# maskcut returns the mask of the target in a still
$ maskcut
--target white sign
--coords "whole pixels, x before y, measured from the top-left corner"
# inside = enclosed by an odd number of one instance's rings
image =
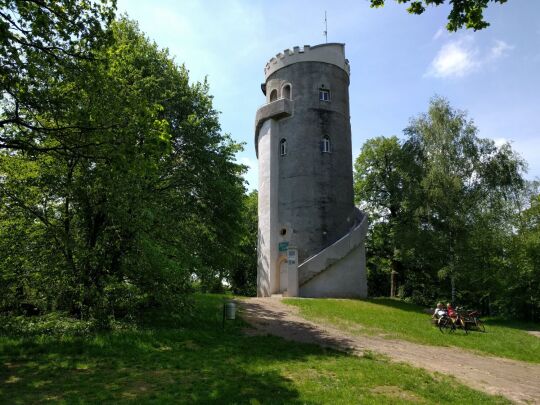
[[[297,249],[289,246],[287,254],[288,260],[287,259],[288,267],[288,279],[287,296],[298,296],[298,273],[297,258],[298,256]]]

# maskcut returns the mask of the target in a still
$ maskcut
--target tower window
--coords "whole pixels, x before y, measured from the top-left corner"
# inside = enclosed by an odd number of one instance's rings
[[[284,98],[291,99],[291,88],[290,84],[288,84],[284,86],[282,90],[282,97]]]
[[[271,91],[270,96],[270,102],[277,100],[277,90],[275,89]]]
[[[331,151],[331,144],[330,140],[328,136],[324,136],[322,140],[320,146],[322,154],[323,153],[330,153]]]
[[[280,142],[280,156],[285,156],[287,153],[287,141],[285,139],[281,139]]]
[[[322,101],[330,101],[330,91],[326,89],[319,89],[319,99]]]

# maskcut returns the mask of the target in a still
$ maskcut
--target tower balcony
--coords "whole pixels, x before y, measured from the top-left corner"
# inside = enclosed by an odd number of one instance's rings
[[[279,119],[291,116],[293,112],[293,101],[287,98],[282,98],[271,102],[264,105],[259,108],[256,114],[255,125],[255,147],[258,156],[258,137],[259,131],[265,121],[269,119]]]

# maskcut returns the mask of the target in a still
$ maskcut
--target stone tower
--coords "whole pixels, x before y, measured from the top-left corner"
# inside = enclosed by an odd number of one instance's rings
[[[367,293],[364,240],[367,230],[367,218],[354,206],[353,193],[351,138],[348,90],[350,69],[344,51],[344,44],[330,43],[314,46],[295,47],[279,54],[268,62],[265,68],[265,83],[261,86],[267,102],[257,111],[255,126],[255,144],[259,165],[259,180],[258,269],[257,280],[258,296],[267,296],[276,293],[292,296],[319,297],[365,297]]]

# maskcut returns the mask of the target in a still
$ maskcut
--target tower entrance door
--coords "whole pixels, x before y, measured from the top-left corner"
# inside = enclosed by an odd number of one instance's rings
[[[277,265],[276,274],[277,280],[276,287],[277,293],[283,294],[287,290],[288,274],[287,257],[284,255],[279,258]]]

